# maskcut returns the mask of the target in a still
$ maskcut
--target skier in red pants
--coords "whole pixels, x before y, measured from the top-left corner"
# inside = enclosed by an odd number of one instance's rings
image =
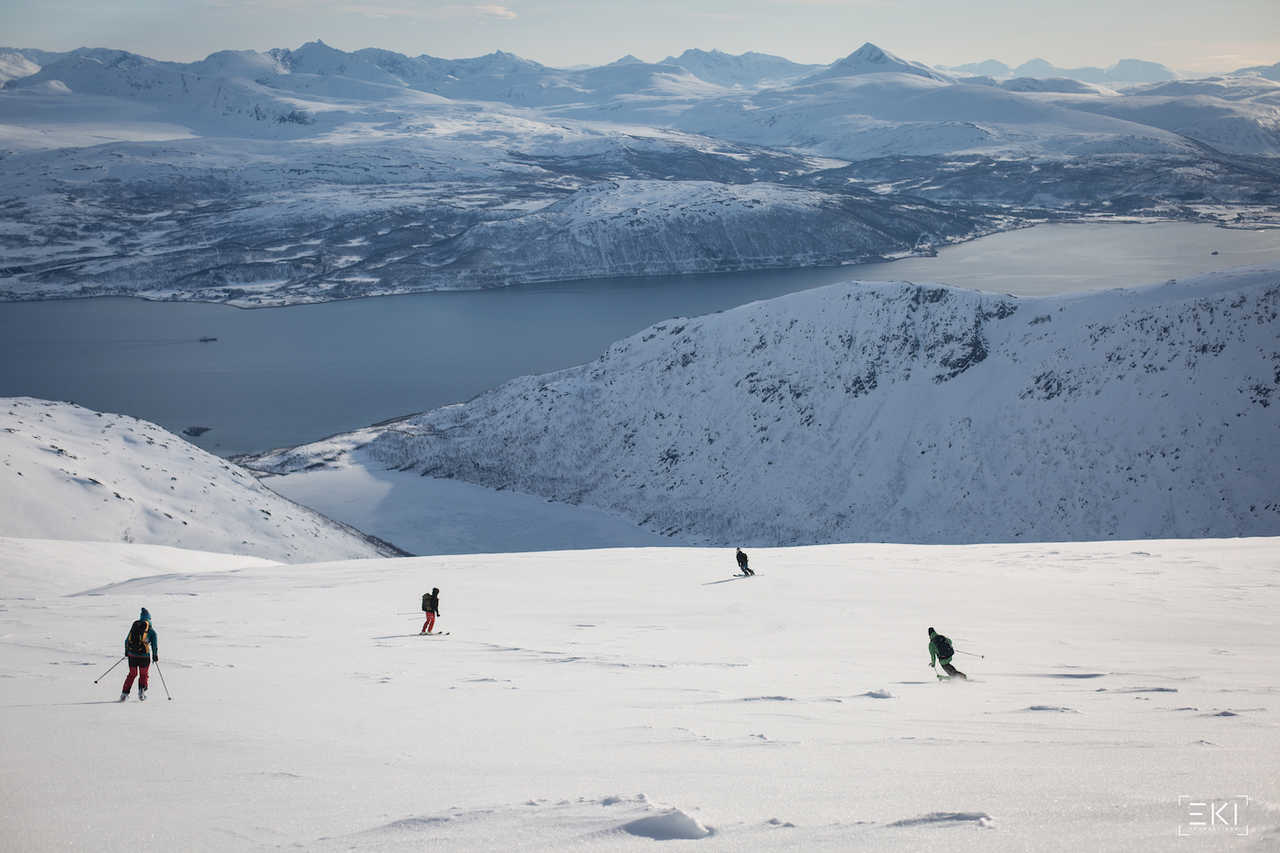
[[[439,613],[438,609],[439,605],[439,589],[434,587],[431,592],[423,595],[422,602],[422,608],[426,616],[426,620],[420,633],[427,634],[433,631],[435,621]]]
[[[156,633],[151,624],[151,617],[146,608],[141,608],[140,618],[133,623],[125,642],[125,654],[128,658],[129,666],[129,673],[124,683],[119,701],[126,701],[136,677],[139,684],[139,701],[145,701],[149,682],[149,666],[153,660],[158,661],[158,641]]]

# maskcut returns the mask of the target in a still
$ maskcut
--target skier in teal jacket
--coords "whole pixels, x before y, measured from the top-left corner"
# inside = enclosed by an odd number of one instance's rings
[[[928,627],[928,633],[930,638],[929,645],[929,650],[931,658],[930,667],[936,667],[936,663],[940,662],[944,671],[951,676],[967,679],[967,675],[954,667],[951,663],[954,653],[954,648],[949,638],[936,632],[933,627]]]
[[[136,677],[139,685],[139,700],[145,700],[149,682],[149,667],[152,662],[158,662],[158,638],[147,609],[142,607],[139,619],[134,622],[125,641],[125,653],[129,663],[129,673],[122,688],[120,702],[127,700]]]

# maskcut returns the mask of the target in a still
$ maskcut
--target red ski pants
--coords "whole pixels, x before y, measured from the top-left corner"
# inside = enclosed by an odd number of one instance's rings
[[[138,677],[140,689],[144,690],[148,689],[149,683],[148,679],[150,660],[129,658],[129,673],[124,683],[122,690],[123,693],[129,693],[136,677]]]
[[[436,617],[436,614],[432,612],[426,612],[426,619],[422,631],[425,632],[430,632],[433,630]]]

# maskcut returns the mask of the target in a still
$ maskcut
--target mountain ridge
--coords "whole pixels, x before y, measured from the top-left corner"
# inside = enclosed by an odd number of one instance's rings
[[[1280,480],[1280,461],[1269,449],[1280,418],[1280,270],[1256,268],[1143,288],[1059,298],[1025,299],[912,283],[833,285],[706,316],[661,323],[616,344],[594,362],[543,376],[523,377],[467,402],[347,435],[249,459],[249,467],[278,474],[334,464],[396,468],[615,511],[682,542],[721,545],[747,541],[772,545],[844,541],[962,542],[1269,535],[1280,531],[1280,501],[1270,484]]]

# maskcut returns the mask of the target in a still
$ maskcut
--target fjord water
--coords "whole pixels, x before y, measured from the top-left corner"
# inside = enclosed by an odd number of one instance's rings
[[[301,443],[389,418],[465,400],[515,376],[550,371],[591,360],[612,342],[666,318],[715,312],[751,301],[851,279],[941,281],[982,290],[1028,295],[1078,292],[1162,281],[1236,266],[1280,263],[1280,231],[1227,230],[1201,224],[1167,222],[1142,224],[1062,224],[1008,232],[942,250],[937,257],[837,268],[566,282],[481,291],[430,293],[258,310],[194,303],[159,303],[123,298],[0,304],[0,396],[26,395],[62,400],[147,419],[174,431],[203,426],[210,430],[188,440],[224,456]]]

